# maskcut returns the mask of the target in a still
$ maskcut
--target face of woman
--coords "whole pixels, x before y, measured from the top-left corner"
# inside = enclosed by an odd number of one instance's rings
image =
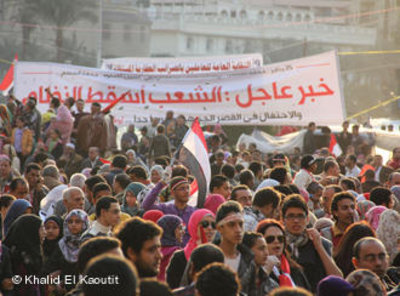
[[[157,170],[153,170],[151,173],[151,182],[155,184],[159,182],[161,178],[161,177],[158,171]]]
[[[201,237],[201,233],[200,229],[203,229],[207,240],[207,242],[211,242],[213,239],[215,235],[216,231],[215,218],[210,215],[208,215],[203,217],[199,224],[198,237],[202,238]]]
[[[183,225],[182,224],[178,226],[175,230],[175,235],[176,241],[180,244],[182,243],[184,234],[185,234],[185,230]]]
[[[255,245],[250,249],[253,251],[254,255],[254,260],[257,266],[263,266],[266,262],[269,254],[268,252],[268,248],[264,238],[257,238]]]
[[[83,228],[83,221],[77,216],[73,216],[69,219],[68,224],[68,228],[71,234],[73,235],[77,235],[81,233]]]
[[[267,242],[269,255],[274,255],[279,257],[282,255],[284,246],[284,235],[282,231],[278,227],[272,226],[267,229],[265,233],[264,237],[266,241]]]
[[[60,229],[58,225],[55,221],[49,220],[51,221],[46,222],[45,224],[46,236],[47,240],[55,240],[58,236],[60,232]]]

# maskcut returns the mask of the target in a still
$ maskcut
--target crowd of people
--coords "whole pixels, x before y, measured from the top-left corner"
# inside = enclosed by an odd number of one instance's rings
[[[327,146],[318,147],[314,133],[316,126],[310,122],[304,141],[304,147],[293,147],[292,153],[262,153],[255,143],[230,148],[228,135],[218,123],[207,140],[212,177],[202,209],[190,204],[193,174],[173,157],[189,128],[183,114],[175,118],[172,111],[167,112],[165,119],[153,118],[149,126],[142,126],[139,135],[131,124],[121,138],[120,149],[116,145],[116,129],[111,115],[94,102],[87,114],[84,100],[67,99],[63,102],[53,96],[48,110],[42,114],[37,110],[36,98],[29,98],[24,105],[11,96],[7,103],[0,105],[0,119],[2,134],[0,141],[0,215],[0,290],[2,295],[62,296],[67,295],[193,296],[336,295],[351,296],[400,295],[400,147],[393,150],[393,157],[384,165],[381,155],[373,155],[372,142],[358,134],[358,127],[354,126],[350,134],[348,122],[343,123],[343,130],[337,137],[344,154],[336,156],[331,154]]]

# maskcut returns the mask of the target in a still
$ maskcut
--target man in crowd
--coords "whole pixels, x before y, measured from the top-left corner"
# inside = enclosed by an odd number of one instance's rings
[[[227,201],[230,198],[231,194],[231,189],[229,181],[225,176],[220,175],[216,175],[211,178],[210,186],[209,184],[209,189],[211,194],[218,194],[222,195]]]
[[[354,155],[348,155],[345,160],[346,170],[346,177],[358,177],[361,171],[361,170],[357,165],[357,157]]]
[[[88,157],[82,161],[82,169],[86,168],[90,168],[92,169],[95,167],[100,167],[104,164],[100,161],[100,151],[98,147],[90,147],[88,153]]]
[[[400,169],[400,147],[397,147],[393,149],[392,154],[392,159],[390,159],[386,164],[395,170],[397,170],[399,167]]]

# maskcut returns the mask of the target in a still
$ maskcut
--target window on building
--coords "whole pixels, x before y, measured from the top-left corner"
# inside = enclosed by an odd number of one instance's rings
[[[236,18],[236,12],[237,11],[233,10],[231,12],[231,18]]]

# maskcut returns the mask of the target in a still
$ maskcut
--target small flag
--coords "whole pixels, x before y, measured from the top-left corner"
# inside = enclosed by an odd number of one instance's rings
[[[15,54],[14,62],[11,65],[9,69],[5,75],[0,85],[0,91],[4,92],[3,93],[3,95],[8,95],[10,91],[14,84],[14,68],[15,62],[19,61],[18,60],[18,56],[19,55]]]
[[[331,136],[329,148],[329,152],[335,156],[336,157],[340,156],[343,152],[340,146],[337,142],[335,135],[332,133],[331,132]]]

